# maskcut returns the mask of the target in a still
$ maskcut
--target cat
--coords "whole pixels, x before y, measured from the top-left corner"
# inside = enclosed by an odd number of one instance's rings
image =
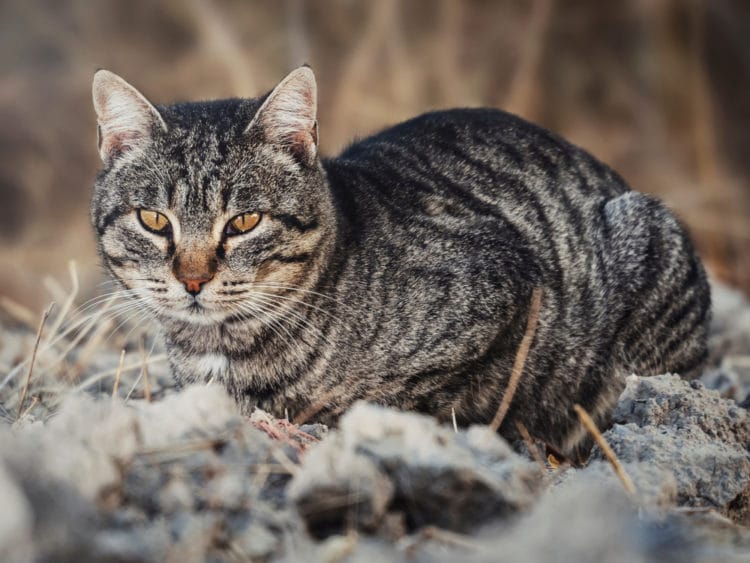
[[[94,75],[93,92],[103,165],[95,182],[91,213],[103,265],[120,285],[161,323],[171,367],[178,383],[220,381],[247,414],[256,406],[280,416],[313,413],[317,421],[331,424],[358,399],[431,414],[446,422],[454,413],[459,424],[488,423],[498,410],[526,327],[536,287],[543,298],[520,382],[498,432],[516,440],[516,420],[524,424],[532,436],[573,459],[585,449],[586,435],[571,407],[577,402],[604,426],[628,374],[678,373],[687,378],[697,377],[706,358],[710,295],[705,272],[684,228],[657,198],[631,191],[617,174],[585,152],[542,128],[496,109],[460,109],[424,114],[352,144],[334,159],[318,155],[317,88],[313,71],[306,65],[293,71],[269,93],[258,98],[154,105],[119,76],[102,69]]]

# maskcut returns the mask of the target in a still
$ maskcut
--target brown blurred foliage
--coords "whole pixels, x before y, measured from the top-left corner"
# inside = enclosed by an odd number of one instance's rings
[[[91,291],[99,275],[88,221],[88,200],[97,165],[95,119],[90,100],[90,82],[95,69],[105,67],[123,76],[156,102],[235,96],[255,96],[271,88],[289,69],[308,61],[319,76],[321,149],[331,155],[352,139],[427,110],[441,107],[487,105],[504,108],[548,127],[584,147],[618,170],[635,189],[658,194],[684,218],[714,275],[750,290],[750,85],[750,4],[744,0],[532,0],[474,1],[382,0],[275,1],[209,0],[164,1],[4,0],[0,5],[0,294],[35,307],[48,299],[41,280],[48,274],[61,276],[69,258],[77,259],[84,285]]]

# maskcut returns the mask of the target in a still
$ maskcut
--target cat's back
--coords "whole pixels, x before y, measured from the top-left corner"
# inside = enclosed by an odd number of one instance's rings
[[[367,287],[369,291],[351,291],[346,296],[367,313],[359,325],[380,327],[368,339],[390,352],[415,387],[424,390],[434,405],[440,385],[420,372],[443,365],[458,377],[446,377],[445,387],[479,377],[483,393],[467,393],[462,410],[485,413],[479,419],[489,420],[496,409],[511,362],[523,334],[533,288],[541,288],[544,297],[533,351],[525,363],[530,374],[513,401],[529,420],[538,417],[537,435],[553,435],[564,452],[574,451],[581,438],[574,419],[564,416],[550,425],[537,405],[580,404],[601,423],[620,390],[619,374],[678,372],[691,376],[698,373],[705,357],[709,294],[704,271],[682,226],[657,199],[631,191],[617,174],[583,150],[548,131],[507,113],[489,109],[464,109],[425,114],[355,143],[324,165],[344,219],[353,234],[343,278],[353,288]],[[464,373],[454,364],[461,357]]]
[[[612,198],[628,190],[617,174],[586,152],[551,132],[510,113],[490,108],[472,108],[430,112],[401,123],[352,144],[337,157],[326,161],[325,166],[334,180],[342,180],[348,189],[378,190],[388,197],[412,199],[410,191],[445,193],[446,183],[451,186],[453,195],[491,199],[508,192],[548,191],[548,195],[568,198],[580,204],[597,196]]]
[[[591,155],[545,129],[501,110],[483,108],[440,111],[424,114],[350,145],[339,157],[323,162],[344,218],[354,225],[353,230],[371,245],[401,239],[400,252],[417,253],[410,241],[419,240],[445,260],[467,262],[466,253],[480,244],[488,261],[503,261],[501,253],[511,246],[553,277],[589,277],[583,269],[565,271],[565,264],[582,259],[593,263],[602,244],[603,208],[606,202],[630,191],[619,176]],[[427,253],[416,254],[415,260],[426,260]]]

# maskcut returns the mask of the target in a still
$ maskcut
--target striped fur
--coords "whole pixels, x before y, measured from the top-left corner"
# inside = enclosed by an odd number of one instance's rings
[[[678,372],[689,378],[698,374],[705,359],[710,296],[704,271],[683,228],[657,199],[631,191],[614,172],[577,147],[514,116],[491,109],[457,110],[426,114],[351,145],[336,158],[321,160],[309,149],[310,163],[251,126],[265,98],[155,106],[168,131],[154,125],[147,146],[106,163],[96,182],[91,214],[104,264],[116,279],[133,290],[164,325],[172,368],[179,382],[220,380],[248,413],[256,405],[280,415],[317,411],[316,418],[332,424],[358,398],[429,413],[448,421],[453,408],[460,423],[489,422],[499,406],[525,326],[533,288],[544,288],[542,310],[521,383],[500,432],[515,438],[515,420],[522,420],[532,435],[577,458],[587,447],[571,407],[578,402],[603,426],[623,384],[622,375]],[[185,248],[209,253],[216,262],[216,277],[193,299],[174,278],[171,268],[175,255]],[[176,225],[172,239],[145,232],[133,215],[138,207],[163,211]],[[261,210],[264,219],[249,236],[223,238],[220,228],[233,214]]]

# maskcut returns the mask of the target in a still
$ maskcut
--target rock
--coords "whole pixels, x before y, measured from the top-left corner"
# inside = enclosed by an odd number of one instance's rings
[[[426,557],[427,560],[454,560],[469,559],[473,561],[541,563],[552,561],[567,561],[585,563],[655,562],[706,563],[747,561],[750,545],[750,533],[728,522],[718,522],[708,514],[689,517],[683,512],[645,510],[627,495],[619,483],[603,481],[591,474],[546,491],[530,512],[510,525],[490,525],[468,541],[474,544],[471,551],[444,557]]]
[[[280,502],[292,468],[280,466],[278,448],[267,436],[247,423],[238,413],[236,405],[219,386],[195,386],[155,403],[137,401],[126,404],[103,397],[98,400],[80,393],[64,400],[57,415],[48,422],[18,425],[14,431],[0,429],[0,492],[14,516],[0,520],[0,555],[2,560],[16,560],[12,555],[33,548],[35,557],[44,560],[150,561],[173,560],[196,561],[225,559],[228,550],[241,559],[266,559],[282,550],[281,536],[298,530],[292,513]]]
[[[632,481],[636,490],[634,501],[643,506],[666,508],[676,505],[678,492],[676,479],[672,471],[651,464],[637,463],[623,463],[623,469]],[[598,459],[593,459],[585,467],[579,468],[569,467],[556,477],[552,487],[563,488],[581,483],[589,484],[604,485],[614,488],[623,488],[622,484],[609,462]]]
[[[172,390],[166,361],[149,366],[153,403],[139,400],[140,351],[129,348],[118,394],[132,400],[111,402],[114,369],[119,362],[121,345],[70,349],[65,362],[58,361],[72,340],[39,350],[24,416],[16,419],[24,366],[35,341],[35,326],[5,325],[0,311],[0,363],[11,369],[0,377],[0,496],[4,502],[0,527],[0,561],[218,561],[222,560],[419,561],[662,561],[750,561],[750,531],[736,523],[749,523],[750,443],[750,306],[741,295],[715,284],[709,368],[700,381],[685,383],[675,376],[629,379],[606,436],[635,485],[636,495],[629,497],[598,448],[586,467],[563,469],[549,479],[484,426],[454,432],[429,418],[359,403],[332,432],[320,424],[295,425],[258,411],[248,421],[218,384]],[[64,376],[70,363],[78,379],[69,386]]]
[[[541,485],[541,474],[536,466],[514,454],[501,438],[486,428],[476,427],[458,435],[446,427],[439,426],[433,418],[411,413],[405,413],[359,402],[341,419],[339,429],[333,431],[304,459],[301,471],[294,477],[288,492],[311,531],[321,536],[343,530],[350,521],[371,529],[389,512],[403,512],[408,530],[432,524],[450,530],[466,531],[487,520],[514,515],[532,505]],[[334,506],[324,504],[329,495],[335,495]]]
[[[720,283],[713,282],[712,287],[712,317],[709,338],[709,366],[717,367],[726,356],[739,356],[750,357],[750,304],[741,293]]]
[[[728,356],[722,359],[719,368],[709,369],[701,376],[700,381],[704,383],[707,388],[718,391],[723,398],[728,398],[740,403],[747,397],[750,396],[750,355],[746,356]]]
[[[0,528],[10,533],[13,528],[18,536],[11,538],[13,553],[33,553],[33,560],[46,561],[73,561],[86,560],[92,548],[93,534],[100,523],[94,506],[68,482],[51,476],[47,466],[54,463],[54,457],[47,458],[48,450],[39,448],[39,444],[15,441],[12,435],[3,432],[0,438],[0,464],[4,469],[0,492],[3,496],[3,524]],[[0,544],[4,561],[31,560],[22,558],[5,557],[8,546]]]
[[[243,419],[239,412],[237,405],[220,385],[195,385],[155,403],[139,402],[134,404],[141,429],[142,447],[147,448],[173,447],[176,442],[221,437],[226,435],[243,424]]]
[[[3,464],[0,464],[0,496],[3,500],[2,518],[0,516],[0,561],[31,561],[35,550],[32,542],[33,530],[33,512],[23,492]]]
[[[331,536],[312,548],[315,556],[311,557],[307,554],[292,553],[288,561],[293,562],[303,560],[319,561],[323,563],[336,563],[345,561],[347,563],[391,563],[414,562],[414,558],[408,558],[403,549],[399,549],[392,543],[380,538],[350,533],[344,536],[338,535]],[[428,560],[423,557],[422,561]]]
[[[620,425],[632,423],[641,428],[652,426],[671,428],[677,431],[694,428],[704,433],[708,438],[737,446],[746,451],[750,445],[750,415],[737,407],[733,402],[721,398],[718,392],[706,389],[695,382],[686,382],[676,375],[670,374],[643,378],[634,376],[627,377],[626,387],[619,400],[612,417],[613,422]]]
[[[138,528],[126,530],[108,527],[97,532],[94,537],[94,543],[88,560],[95,561],[128,561],[139,562],[162,561],[166,560],[172,540],[166,525],[165,521],[159,521]]]
[[[327,434],[329,430],[328,426],[321,424],[318,423],[314,424],[302,424],[298,429],[318,440],[323,439]]]
[[[393,498],[394,486],[384,472],[380,470],[374,461],[352,449],[342,449],[337,436],[332,436],[307,454],[302,471],[293,479],[288,492],[303,518],[308,524],[308,529],[313,536],[323,538],[342,530],[345,525],[355,526],[359,529],[373,531],[380,525]]]
[[[511,527],[491,526],[480,533],[483,549],[471,560],[536,563],[545,563],[550,561],[601,562],[644,562],[649,560],[649,546],[643,539],[638,520],[637,509],[620,486],[593,481],[587,482],[576,482],[564,487],[547,492],[530,512]]]
[[[614,425],[603,435],[622,463],[648,465],[671,473],[676,481],[676,501],[678,505],[714,508],[738,522],[746,523],[750,522],[750,425],[750,415],[731,401],[722,399],[716,391],[707,390],[695,382],[688,383],[673,374],[644,378],[630,376],[613,416]],[[591,458],[604,460],[602,452],[596,447]]]

